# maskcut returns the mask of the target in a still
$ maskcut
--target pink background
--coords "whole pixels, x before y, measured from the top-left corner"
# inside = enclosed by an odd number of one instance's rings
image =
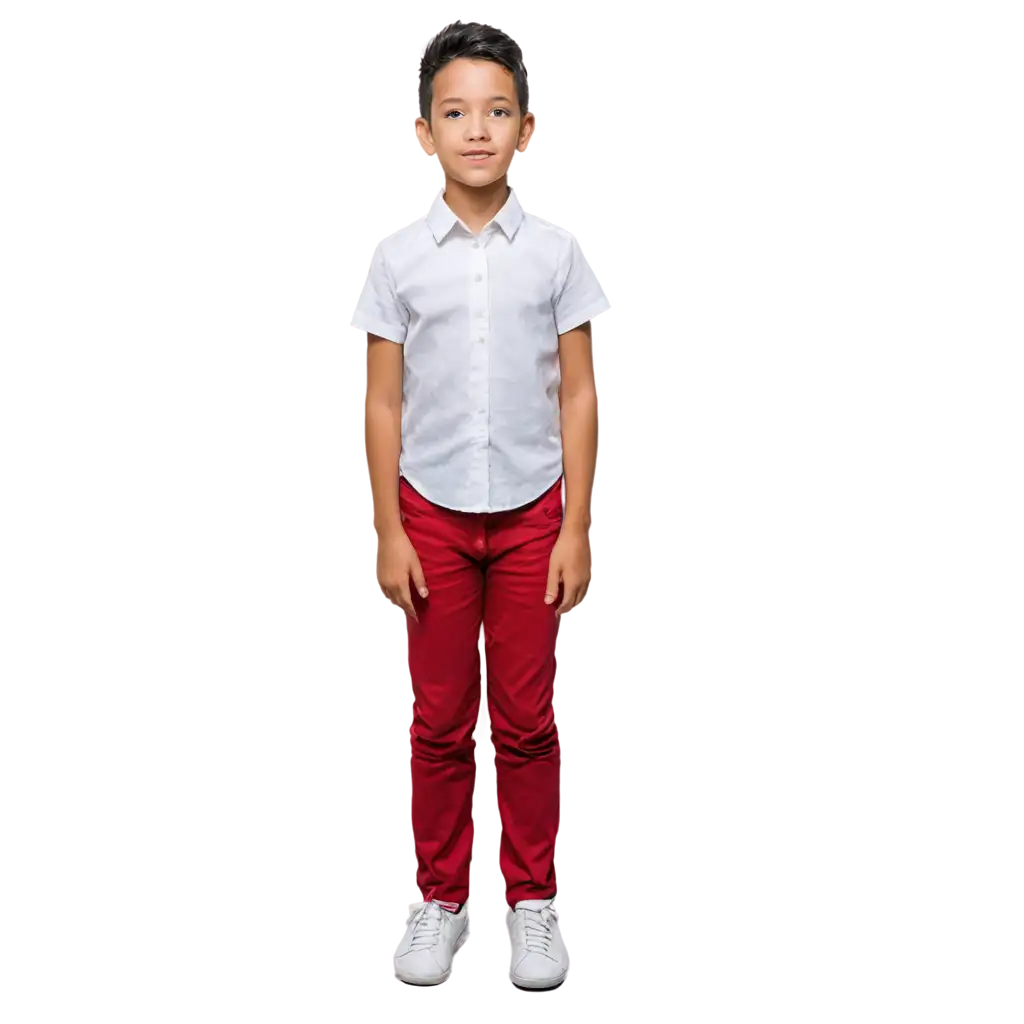
[[[406,692],[394,618],[373,604],[371,552],[364,530],[365,490],[356,459],[356,348],[340,323],[371,233],[416,212],[431,177],[404,133],[413,95],[413,43],[438,11],[7,11],[0,15],[0,859],[0,1021],[365,1020],[383,1010],[429,1017],[464,1012],[522,1013],[515,996],[455,996],[460,1002],[400,1002],[390,982],[389,939],[413,882],[406,860]],[[708,1005],[685,1010],[696,1019],[863,1019],[863,1007]],[[624,1008],[577,1003],[546,1012],[615,1021]],[[926,1008],[931,1019],[962,1019],[957,1006]],[[640,1012],[674,1020],[680,1008],[650,1005]],[[992,1005],[970,1011],[979,1020],[1015,1009]]]

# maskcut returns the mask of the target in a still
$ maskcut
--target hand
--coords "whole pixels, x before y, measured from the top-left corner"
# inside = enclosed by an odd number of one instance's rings
[[[560,580],[564,589],[562,602],[556,610],[557,617],[580,603],[586,594],[591,578],[591,556],[588,532],[584,529],[564,526],[551,553],[545,599],[545,604],[551,604],[556,598]]]
[[[421,597],[427,598],[428,592],[422,568],[417,553],[403,528],[379,536],[377,563],[377,574],[380,587],[385,596],[418,622],[418,615],[411,599],[410,576]]]

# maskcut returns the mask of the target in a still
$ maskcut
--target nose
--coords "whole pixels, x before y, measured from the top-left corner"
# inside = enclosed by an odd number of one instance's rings
[[[470,138],[472,141],[476,141],[485,139],[487,134],[485,126],[482,122],[478,124],[472,124]]]

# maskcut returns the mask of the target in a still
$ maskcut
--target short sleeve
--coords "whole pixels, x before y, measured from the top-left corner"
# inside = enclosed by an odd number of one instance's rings
[[[576,238],[570,233],[568,246],[559,269],[558,286],[553,303],[554,317],[557,333],[562,334],[589,320],[598,314],[609,309],[610,305]]]
[[[396,294],[390,272],[383,253],[382,243],[378,243],[371,259],[369,269],[351,321],[351,326],[374,334],[397,343],[404,343],[409,322],[409,312]]]

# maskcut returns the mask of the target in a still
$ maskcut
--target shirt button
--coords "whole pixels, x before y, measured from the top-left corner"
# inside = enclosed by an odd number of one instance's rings
[[[479,343],[483,343],[485,340],[486,339],[482,336],[478,338]]]
[[[473,241],[472,246],[473,248],[477,248],[479,247],[479,243],[477,241]]]
[[[478,274],[475,275],[474,280],[479,281],[482,279],[482,275],[478,273]]]

